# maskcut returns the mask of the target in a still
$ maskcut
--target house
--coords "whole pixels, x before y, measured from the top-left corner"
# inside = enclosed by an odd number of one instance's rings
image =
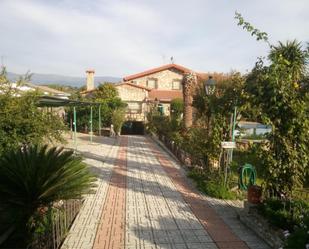
[[[246,136],[257,136],[264,135],[271,132],[272,130],[270,125],[265,125],[257,122],[249,121],[239,121],[238,126],[240,130],[236,130],[237,135],[248,137]]]
[[[145,122],[147,113],[149,110],[149,94],[151,90],[150,88],[140,85],[128,82],[123,82],[121,83],[115,85],[115,86],[118,91],[119,96],[121,100],[127,103],[126,114],[126,118],[128,121],[132,121]]]
[[[137,121],[146,121],[146,116],[152,105],[156,104],[162,107],[163,115],[170,115],[170,105],[172,100],[176,98],[183,98],[182,87],[182,81],[185,73],[190,72],[190,69],[184,67],[176,64],[168,64],[148,70],[139,73],[124,77],[122,83],[116,85],[120,98],[128,104],[126,116],[128,120]]]
[[[166,115],[170,115],[170,105],[172,100],[176,98],[183,98],[182,87],[182,81],[185,73],[189,72],[192,70],[176,64],[169,64],[124,77],[122,82],[114,85],[118,91],[119,96],[123,101],[127,103],[126,118],[127,120],[134,121],[145,122],[147,114],[149,111],[152,105],[156,104],[162,107],[162,112]],[[92,69],[86,71],[87,78],[86,79],[86,90],[80,92],[83,97],[92,97],[95,91],[94,80],[95,71]]]
[[[37,91],[41,94],[43,95],[47,95],[60,98],[67,99],[70,95],[70,94],[53,88],[47,87],[49,86],[39,85],[33,84],[29,82],[24,82],[20,85],[16,83],[12,83],[11,86],[12,88],[17,90],[17,96],[21,96],[20,95],[18,92],[22,93],[23,92],[32,92]],[[0,92],[1,94],[1,90]]]

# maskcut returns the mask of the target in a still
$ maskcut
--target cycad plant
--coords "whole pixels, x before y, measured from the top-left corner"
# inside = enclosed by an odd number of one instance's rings
[[[28,146],[16,151],[12,150],[7,153],[0,158],[0,246],[5,241],[14,241],[14,246],[22,247],[26,247],[31,241],[36,224],[39,224],[44,215],[43,213],[51,207],[53,203],[62,200],[81,198],[84,194],[89,193],[94,185],[95,178],[89,171],[86,164],[82,163],[82,158],[74,156],[73,151],[67,151],[62,148],[54,147],[50,148],[46,145],[44,146]]]

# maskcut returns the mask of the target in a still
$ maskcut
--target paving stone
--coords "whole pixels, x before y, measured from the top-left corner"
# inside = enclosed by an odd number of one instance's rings
[[[90,248],[111,249],[157,249],[162,248],[189,249],[204,248],[202,249],[235,248],[269,249],[252,232],[247,230],[236,218],[235,209],[242,208],[242,201],[224,201],[202,195],[188,185],[183,170],[180,165],[169,157],[166,153],[151,142],[146,137],[138,136],[123,136],[114,146],[110,137],[104,143],[92,145],[85,141],[78,149],[87,156],[86,163],[92,166],[93,170],[98,176],[96,194],[87,196],[85,202],[70,231],[61,249],[86,249]],[[120,140],[127,140],[127,145],[119,145]]]

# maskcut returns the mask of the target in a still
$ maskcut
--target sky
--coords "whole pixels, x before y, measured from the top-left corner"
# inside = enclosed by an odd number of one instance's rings
[[[280,41],[296,39],[306,44],[309,40],[309,0],[145,0],[0,0],[0,51],[1,61],[10,72],[21,73],[27,72],[57,74],[72,76],[84,76],[86,69],[95,69],[96,75],[122,77],[165,64],[170,63],[170,57],[174,57],[174,63],[190,68],[198,72],[229,72],[233,70],[244,72],[252,69],[258,57],[267,55],[269,48],[265,42],[257,41],[239,26],[234,18],[236,11],[240,12],[244,18],[257,28],[268,33],[271,45]]]

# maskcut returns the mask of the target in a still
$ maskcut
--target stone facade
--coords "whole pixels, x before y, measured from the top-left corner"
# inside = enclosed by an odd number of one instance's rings
[[[175,69],[171,68],[172,69],[168,69],[158,72],[135,79],[131,81],[131,82],[141,86],[148,87],[147,82],[150,78],[156,80],[157,85],[157,89],[168,90],[173,90],[173,81],[176,81],[181,82],[183,78],[183,73]]]
[[[145,117],[147,110],[147,104],[148,90],[144,89],[126,84],[120,84],[115,86],[118,91],[119,97],[125,102],[128,104],[126,111],[126,118],[127,120],[138,121],[142,121],[144,122],[146,117]]]
[[[144,101],[148,96],[148,91],[144,89],[140,88],[125,84],[120,84],[115,86],[118,91],[119,97],[124,101]]]
[[[169,64],[156,68],[152,69],[133,75],[125,77],[123,83],[117,85],[116,87],[119,93],[119,97],[128,104],[127,111],[127,120],[142,121],[146,122],[146,116],[152,106],[160,104],[163,108],[163,114],[169,116],[170,114],[170,104],[173,99],[178,98],[182,98],[182,82],[185,72],[190,70],[175,64]]]

